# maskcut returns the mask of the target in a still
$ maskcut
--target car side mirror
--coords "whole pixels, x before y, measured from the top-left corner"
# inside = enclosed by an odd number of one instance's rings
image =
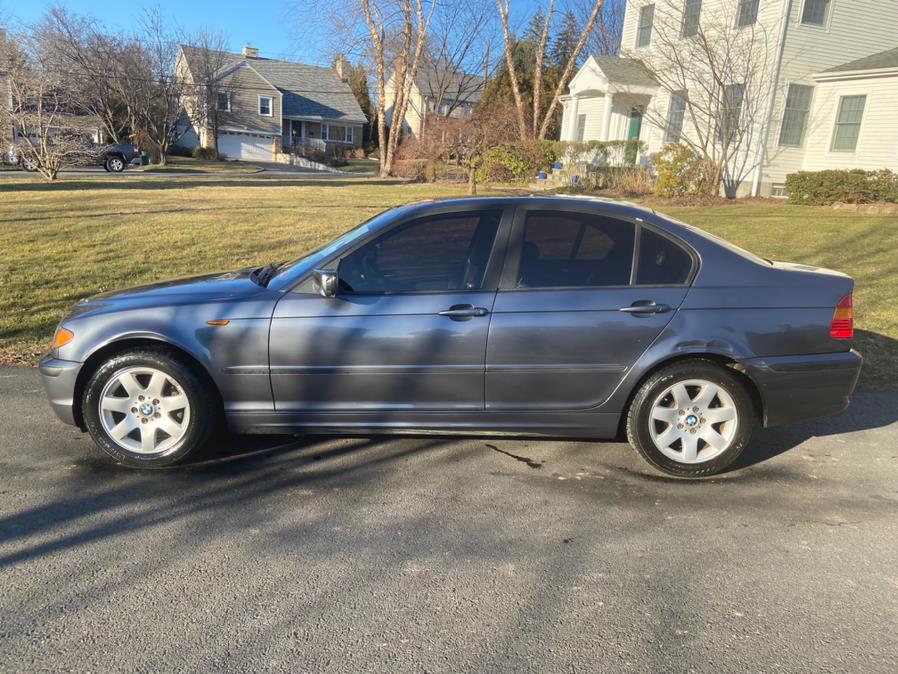
[[[313,280],[318,293],[324,297],[335,297],[337,293],[338,283],[338,276],[336,270],[320,269],[313,270]]]

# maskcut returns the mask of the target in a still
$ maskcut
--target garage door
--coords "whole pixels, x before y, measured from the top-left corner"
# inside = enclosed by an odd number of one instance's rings
[[[273,161],[272,145],[273,147],[273,139],[256,136],[235,134],[221,134],[218,142],[219,152],[228,158],[249,161]]]

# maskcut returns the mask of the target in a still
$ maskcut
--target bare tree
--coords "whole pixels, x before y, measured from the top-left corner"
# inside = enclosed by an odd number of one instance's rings
[[[514,56],[516,42],[511,26],[511,0],[496,0],[503,36],[505,64],[507,69],[516,110],[516,120],[521,139],[544,139],[550,126],[561,95],[573,72],[580,55],[597,22],[605,0],[595,0],[591,10],[584,23],[580,38],[565,66],[544,112],[539,102],[541,95],[543,72],[543,57],[551,28],[551,22],[554,11],[554,0],[550,0],[549,8],[541,34],[536,54],[536,68],[533,80],[533,107],[531,111],[526,110],[526,103],[522,93]]]
[[[621,43],[627,0],[605,0],[595,26],[588,39],[586,46],[586,50],[589,55],[614,56],[620,53]],[[585,21],[593,9],[593,0],[576,0],[574,12]]]
[[[647,119],[691,149],[714,168],[708,182],[710,192],[717,194],[722,183],[727,196],[734,197],[740,185],[761,160],[754,146],[761,136],[769,102],[775,94],[773,71],[775,39],[759,21],[739,28],[734,12],[722,10],[702,20],[701,24],[693,27],[689,37],[683,38],[682,10],[672,2],[657,4],[650,48],[641,50],[639,56],[668,98],[683,110],[683,117],[668,115],[670,103],[665,106],[651,105],[646,112]]]
[[[181,62],[175,69],[175,76],[181,80],[184,110],[195,128],[205,127],[209,137],[206,144],[217,151],[219,134],[223,116],[229,106],[219,104],[222,99],[229,102],[234,88],[234,79],[221,77],[234,58],[227,52],[227,39],[223,34],[205,29],[200,29],[190,41],[189,68]]]
[[[5,73],[8,99],[0,107],[0,125],[11,129],[14,137],[14,150],[23,166],[37,171],[48,181],[56,180],[61,169],[79,162],[89,152],[88,141],[91,128],[96,123],[94,118],[76,114],[70,103],[71,98],[65,76],[58,71],[39,38],[40,32],[29,31],[16,35],[14,39],[0,41],[0,73]]]

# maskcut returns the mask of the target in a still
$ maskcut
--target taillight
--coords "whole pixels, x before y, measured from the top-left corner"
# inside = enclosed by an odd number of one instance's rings
[[[852,339],[854,335],[853,324],[853,304],[852,293],[842,298],[837,305],[831,322],[830,331],[831,337],[835,339]]]

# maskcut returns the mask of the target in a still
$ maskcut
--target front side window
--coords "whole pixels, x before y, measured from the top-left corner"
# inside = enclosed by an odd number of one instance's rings
[[[836,123],[832,148],[835,151],[855,151],[857,146],[861,124],[865,107],[866,95],[841,97]]]
[[[801,23],[806,25],[825,26],[828,19],[830,4],[830,0],[805,0],[801,19]]]
[[[432,216],[415,220],[396,227],[344,257],[339,264],[338,273],[341,292],[369,294],[420,292],[446,292],[481,289],[486,269],[501,217],[501,211],[481,211]]]
[[[273,101],[272,97],[264,96],[259,96],[259,114],[262,116],[267,116],[269,117],[273,115],[272,108],[273,110]]]
[[[623,286],[630,283],[634,243],[634,224],[594,214],[533,211],[527,215],[517,277],[517,288],[549,288]]]
[[[217,92],[217,109],[220,111],[231,111],[231,99],[230,92]]]
[[[812,98],[813,90],[812,86],[796,84],[790,84],[787,95],[781,129],[779,144],[785,146],[798,146],[802,145]]]
[[[663,236],[643,227],[641,232],[640,239],[636,285],[682,285],[688,281],[694,261],[684,248]]]
[[[684,7],[682,24],[681,29],[681,37],[690,37],[696,35],[699,29],[702,0],[686,0]]]
[[[640,11],[637,35],[636,48],[646,47],[650,45],[655,6],[653,3],[642,7]]]
[[[687,102],[685,91],[682,91],[671,94],[668,111],[664,140],[664,144],[679,143],[681,139],[684,119]]]
[[[739,0],[738,10],[736,23],[737,27],[744,27],[754,25],[757,20],[760,0]]]

